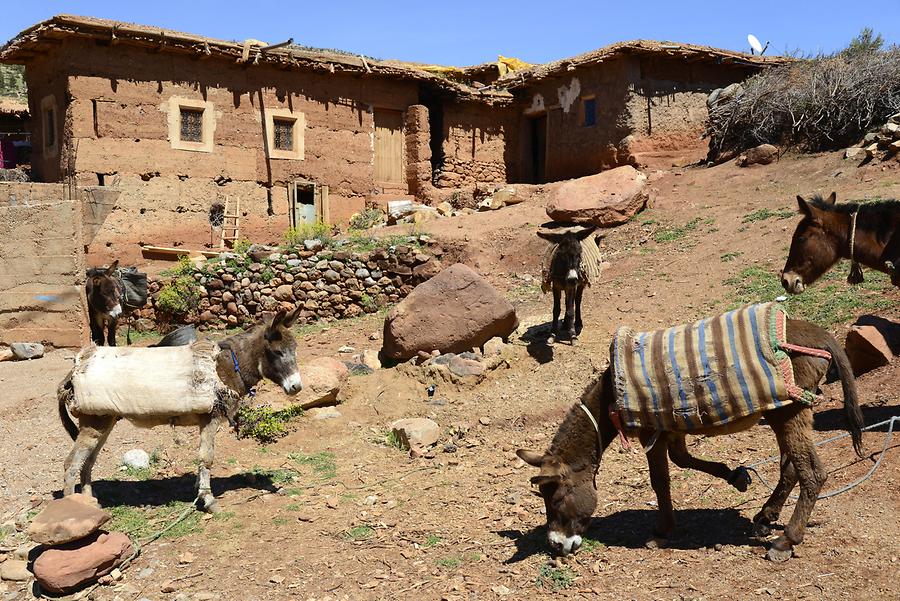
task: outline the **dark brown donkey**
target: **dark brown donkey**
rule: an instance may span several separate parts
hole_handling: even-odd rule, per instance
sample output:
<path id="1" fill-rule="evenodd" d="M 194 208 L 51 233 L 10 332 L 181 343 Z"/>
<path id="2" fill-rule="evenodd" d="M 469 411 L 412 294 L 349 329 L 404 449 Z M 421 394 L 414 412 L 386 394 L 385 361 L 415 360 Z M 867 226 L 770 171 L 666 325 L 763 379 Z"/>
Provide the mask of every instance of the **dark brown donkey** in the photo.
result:
<path id="1" fill-rule="evenodd" d="M 75 424 L 69 415 L 68 408 L 75 391 L 72 372 L 58 387 L 58 411 L 64 427 L 75 443 L 64 464 L 64 495 L 74 494 L 79 475 L 83 494 L 91 494 L 91 471 L 98 454 L 117 421 L 123 417 L 142 427 L 152 427 L 158 425 L 197 425 L 200 429 L 198 486 L 198 504 L 203 509 L 214 513 L 219 508 L 210 486 L 210 471 L 214 458 L 214 441 L 219 422 L 225 418 L 232 419 L 237 408 L 235 403 L 225 407 L 217 402 L 211 413 L 184 413 L 177 415 L 80 415 L 73 412 L 79 423 Z M 286 394 L 293 395 L 300 391 L 302 384 L 296 362 L 296 343 L 290 329 L 299 312 L 299 308 L 288 315 L 282 310 L 272 319 L 218 342 L 219 351 L 216 357 L 216 372 L 223 383 L 238 397 L 243 397 L 264 377 L 282 386 Z M 120 375 L 125 381 L 141 377 L 140 373 L 128 373 Z M 182 341 L 172 341 L 170 345 L 179 345 Z"/>
<path id="2" fill-rule="evenodd" d="M 798 294 L 812 284 L 841 259 L 852 260 L 850 283 L 862 282 L 862 274 L 856 262 L 890 275 L 892 284 L 900 287 L 900 201 L 892 200 L 865 203 L 853 202 L 837 204 L 834 191 L 826 200 L 817 195 L 808 200 L 797 196 L 800 211 L 803 216 L 793 235 L 790 251 L 782 273 L 782 285 L 788 293 Z"/>
<path id="3" fill-rule="evenodd" d="M 85 289 L 88 306 L 88 314 L 92 341 L 98 345 L 116 346 L 116 332 L 118 319 L 123 313 L 122 299 L 125 293 L 121 281 L 114 276 L 119 264 L 117 259 L 107 268 L 92 268 L 87 270 Z"/>
<path id="4" fill-rule="evenodd" d="M 562 334 L 570 340 L 575 340 L 582 330 L 581 305 L 583 292 L 588 280 L 582 264 L 582 249 L 581 242 L 594 232 L 597 226 L 590 226 L 578 231 L 552 232 L 538 231 L 537 236 L 555 245 L 550 258 L 546 278 L 551 285 L 553 297 L 553 312 L 552 333 L 548 342 L 553 343 L 559 336 L 559 322 L 561 294 L 565 292 L 565 311 Z"/>
<path id="5" fill-rule="evenodd" d="M 609 414 L 615 398 L 611 366 L 584 393 L 581 401 L 586 410 L 577 405 L 572 408 L 561 425 L 548 450 L 544 453 L 521 449 L 516 453 L 526 462 L 541 469 L 530 481 L 538 487 L 546 505 L 548 541 L 556 552 L 567 554 L 577 549 L 597 504 L 595 477 L 603 452 L 618 434 Z M 783 535 L 773 542 L 766 556 L 773 561 L 785 561 L 792 556 L 792 547 L 803 541 L 806 526 L 827 474 L 816 452 L 812 438 L 813 416 L 810 406 L 799 403 L 789 403 L 776 409 L 751 415 L 719 427 L 693 431 L 692 434 L 719 435 L 748 429 L 764 417 L 775 433 L 782 457 L 780 478 L 775 490 L 754 518 L 754 535 L 768 535 L 791 491 L 799 480 L 801 490 L 798 502 Z M 647 453 L 651 483 L 656 494 L 660 513 L 654 536 L 646 543 L 651 547 L 664 545 L 673 534 L 675 526 L 666 453 L 678 467 L 694 469 L 727 480 L 739 489 L 746 489 L 746 482 L 727 466 L 694 458 L 687 451 L 684 432 L 662 432 Z M 846 354 L 829 333 L 812 323 L 788 319 L 788 341 L 793 344 L 830 351 L 842 380 L 845 412 L 856 453 L 860 455 L 862 418 L 858 405 L 856 385 Z M 806 355 L 792 356 L 796 384 L 814 392 L 828 367 L 828 359 Z M 636 434 L 644 446 L 653 442 L 654 430 L 641 429 L 628 433 Z"/>

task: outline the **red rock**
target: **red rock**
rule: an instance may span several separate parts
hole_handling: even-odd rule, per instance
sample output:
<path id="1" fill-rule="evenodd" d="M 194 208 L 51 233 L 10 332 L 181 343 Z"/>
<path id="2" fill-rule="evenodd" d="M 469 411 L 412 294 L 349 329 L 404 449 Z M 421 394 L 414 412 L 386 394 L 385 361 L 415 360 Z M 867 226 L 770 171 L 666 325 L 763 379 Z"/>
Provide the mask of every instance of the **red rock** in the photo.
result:
<path id="1" fill-rule="evenodd" d="M 110 572 L 131 555 L 133 548 L 130 540 L 125 534 L 116 532 L 110 533 L 99 532 L 87 538 L 58 547 L 45 550 L 34 562 L 33 569 L 36 578 L 43 590 L 55 593 L 65 593 L 89 583 Z"/>
<path id="2" fill-rule="evenodd" d="M 440 435 L 440 428 L 437 423 L 430 419 L 426 418 L 407 418 L 398 420 L 391 424 L 392 431 L 397 437 L 403 447 L 407 449 L 423 449 L 435 444 L 438 440 Z"/>
<path id="3" fill-rule="evenodd" d="M 880 331 L 872 325 L 852 326 L 847 336 L 845 344 L 846 351 L 855 375 L 860 375 L 890 363 L 893 356 L 890 346 Z"/>
<path id="4" fill-rule="evenodd" d="M 518 326 L 518 320 L 513 306 L 483 278 L 466 265 L 454 264 L 418 286 L 402 301 L 392 309 L 385 320 L 383 338 L 382 356 L 392 359 L 408 359 L 417 355 L 419 351 L 430 352 L 436 348 L 444 353 L 451 352 L 458 353 L 480 346 L 495 336 L 506 337 Z"/>
<path id="5" fill-rule="evenodd" d="M 28 528 L 28 535 L 35 542 L 47 545 L 59 545 L 82 539 L 95 532 L 111 518 L 110 514 L 100 509 L 94 498 L 80 494 L 73 494 L 62 498 L 51 501 L 33 520 Z"/>
<path id="6" fill-rule="evenodd" d="M 600 225 L 605 228 L 625 223 L 646 205 L 648 194 L 645 188 L 647 177 L 632 166 L 627 165 L 596 174 L 551 185 L 546 212 L 551 219 L 558 221 Z"/>

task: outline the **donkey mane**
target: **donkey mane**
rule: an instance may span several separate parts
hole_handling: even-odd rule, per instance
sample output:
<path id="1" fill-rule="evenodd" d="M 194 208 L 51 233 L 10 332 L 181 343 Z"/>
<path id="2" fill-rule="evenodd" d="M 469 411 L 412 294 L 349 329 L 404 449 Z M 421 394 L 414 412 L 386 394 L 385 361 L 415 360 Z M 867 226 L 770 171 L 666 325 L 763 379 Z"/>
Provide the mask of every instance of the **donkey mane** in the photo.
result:
<path id="1" fill-rule="evenodd" d="M 824 200 L 821 194 L 816 194 L 807 200 L 808 203 L 818 210 L 836 213 L 847 214 L 851 214 L 857 211 L 864 212 L 869 214 L 874 213 L 878 215 L 885 214 L 886 216 L 900 210 L 900 200 L 892 199 L 883 199 L 871 201 L 849 201 L 840 203 L 830 204 Z"/>
<path id="2" fill-rule="evenodd" d="M 555 455 L 565 455 L 571 453 L 579 455 L 583 452 L 578 448 L 584 444 L 596 445 L 596 433 L 592 427 L 584 428 L 588 422 L 587 417 L 578 404 L 574 404 L 568 411 L 550 445 L 549 453 Z M 580 402 L 596 413 L 604 378 L 602 373 L 587 385 L 580 397 Z M 589 436 L 586 441 L 579 440 L 586 432 Z"/>

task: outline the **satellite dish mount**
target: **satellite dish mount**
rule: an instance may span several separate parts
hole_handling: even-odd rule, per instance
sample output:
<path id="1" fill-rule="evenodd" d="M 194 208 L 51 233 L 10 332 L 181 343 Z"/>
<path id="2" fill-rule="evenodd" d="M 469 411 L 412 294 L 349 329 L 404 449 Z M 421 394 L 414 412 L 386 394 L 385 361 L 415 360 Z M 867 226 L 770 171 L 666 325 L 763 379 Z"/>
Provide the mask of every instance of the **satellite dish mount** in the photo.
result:
<path id="1" fill-rule="evenodd" d="M 752 34 L 748 34 L 747 40 L 751 48 L 751 54 L 756 54 L 761 55 L 765 52 L 769 45 L 768 40 L 764 48 L 756 36 Z"/>

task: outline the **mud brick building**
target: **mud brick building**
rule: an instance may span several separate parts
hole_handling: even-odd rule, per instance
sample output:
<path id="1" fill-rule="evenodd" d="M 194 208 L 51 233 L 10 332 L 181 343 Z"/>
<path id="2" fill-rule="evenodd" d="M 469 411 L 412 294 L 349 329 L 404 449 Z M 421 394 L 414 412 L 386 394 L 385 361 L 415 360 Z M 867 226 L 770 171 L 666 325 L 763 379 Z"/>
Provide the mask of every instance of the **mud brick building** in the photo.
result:
<path id="1" fill-rule="evenodd" d="M 701 135 L 706 114 L 705 98 L 712 89 L 741 80 L 778 60 L 691 45 L 638 42 L 620 43 L 579 57 L 508 72 L 501 62 L 445 71 L 414 64 L 256 41 L 229 42 L 142 25 L 62 15 L 25 30 L 0 50 L 0 61 L 25 65 L 29 99 L 33 179 L 44 182 L 65 182 L 87 190 L 112 189 L 118 197 L 88 245 L 89 254 L 127 256 L 141 244 L 218 246 L 211 222 L 222 204 L 240 202 L 240 237 L 276 241 L 294 220 L 319 219 L 340 224 L 365 206 L 403 195 L 434 203 L 459 189 L 472 191 L 478 183 L 539 183 L 580 176 L 625 163 L 700 159 L 706 152 Z"/>

